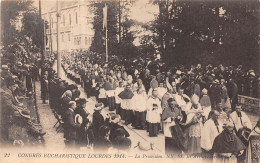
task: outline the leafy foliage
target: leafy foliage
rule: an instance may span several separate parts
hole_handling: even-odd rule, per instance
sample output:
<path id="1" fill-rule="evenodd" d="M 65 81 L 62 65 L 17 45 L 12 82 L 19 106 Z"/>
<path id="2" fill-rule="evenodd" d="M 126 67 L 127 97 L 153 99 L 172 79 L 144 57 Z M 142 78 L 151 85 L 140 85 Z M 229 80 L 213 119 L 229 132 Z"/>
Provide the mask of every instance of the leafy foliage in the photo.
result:
<path id="1" fill-rule="evenodd" d="M 107 22 L 108 26 L 107 28 L 108 32 L 108 51 L 109 55 L 125 56 L 127 57 L 136 56 L 138 52 L 137 48 L 135 47 L 133 43 L 134 39 L 133 34 L 129 29 L 134 24 L 133 21 L 128 19 L 128 15 L 126 14 L 124 18 L 125 21 L 121 23 L 122 31 L 122 38 L 120 43 L 118 39 L 119 29 L 118 23 L 119 5 L 118 0 L 106 0 L 104 1 L 98 1 L 94 2 L 90 5 L 92 12 L 93 10 L 94 16 L 93 27 L 95 31 L 94 38 L 91 45 L 90 50 L 97 53 L 104 54 L 103 56 L 105 56 L 105 31 L 103 28 L 103 9 L 105 5 L 106 4 L 108 8 Z M 120 12 L 122 12 L 121 10 L 125 9 L 122 5 L 120 8 Z"/>
<path id="2" fill-rule="evenodd" d="M 189 65 L 199 63 L 207 64 L 212 63 L 217 64 L 222 63 L 228 65 L 243 64 L 249 67 L 253 65 L 257 66 L 258 52 L 258 36 L 259 22 L 256 13 L 259 3 L 255 0 L 243 2 L 245 1 L 206 1 L 202 2 L 194 1 L 177 1 L 175 2 L 167 0 L 164 1 L 156 0 L 152 3 L 159 5 L 159 15 L 153 23 L 150 29 L 156 34 L 152 40 L 158 47 L 158 49 L 166 63 L 171 64 L 181 63 Z"/>

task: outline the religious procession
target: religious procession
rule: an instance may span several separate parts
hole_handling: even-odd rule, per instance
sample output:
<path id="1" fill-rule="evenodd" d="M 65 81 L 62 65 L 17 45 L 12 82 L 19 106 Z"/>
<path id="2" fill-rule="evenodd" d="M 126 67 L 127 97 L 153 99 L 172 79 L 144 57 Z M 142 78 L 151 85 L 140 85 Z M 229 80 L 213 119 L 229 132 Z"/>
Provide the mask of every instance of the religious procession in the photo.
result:
<path id="1" fill-rule="evenodd" d="M 197 158 L 194 162 L 217 163 L 260 163 L 260 106 L 259 31 L 259 16 L 258 1 L 242 2 L 226 2 L 160 1 L 123 0 L 81 1 L 40 1 L 1 1 L 3 20 L 2 28 L 1 65 L 1 107 L 0 111 L 1 119 L 0 145 L 6 148 L 26 148 L 55 149 L 63 151 L 80 151 L 86 153 L 120 154 L 139 153 L 155 157 L 159 154 L 168 160 L 177 161 L 183 157 Z M 9 14 L 12 10 L 14 14 Z"/>

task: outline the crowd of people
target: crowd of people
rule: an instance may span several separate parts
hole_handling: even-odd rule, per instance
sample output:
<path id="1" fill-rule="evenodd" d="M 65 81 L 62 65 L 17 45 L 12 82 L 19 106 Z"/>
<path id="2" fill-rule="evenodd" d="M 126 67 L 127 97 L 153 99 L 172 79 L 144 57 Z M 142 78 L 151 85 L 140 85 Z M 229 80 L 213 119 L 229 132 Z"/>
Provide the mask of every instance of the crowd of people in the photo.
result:
<path id="1" fill-rule="evenodd" d="M 17 64 L 13 65 L 9 63 L 1 66 L 1 89 L 0 87 L 1 96 L 1 143 L 5 145 L 12 144 L 21 146 L 27 143 L 32 144 L 41 140 L 41 136 L 45 135 L 46 132 L 44 132 L 36 117 L 30 117 L 30 109 L 26 107 L 26 98 L 32 98 L 33 92 L 33 81 L 38 79 L 37 70 L 37 66 L 34 64 L 30 65 L 26 64 L 22 65 L 19 61 Z M 31 137 L 33 139 L 27 139 Z"/>
<path id="2" fill-rule="evenodd" d="M 246 73 L 242 71 L 242 66 L 234 67 L 225 67 L 221 65 L 214 67 L 210 65 L 203 67 L 199 64 L 191 67 L 178 66 L 166 67 L 159 59 L 151 60 L 145 60 L 141 58 L 133 60 L 126 60 L 115 57 L 111 58 L 110 63 L 102 63 L 101 58 L 99 54 L 88 52 L 90 53 L 73 53 L 67 56 L 65 54 L 62 61 L 63 67 L 68 77 L 83 87 L 86 92 L 88 97 L 95 96 L 98 102 L 108 106 L 110 112 L 120 116 L 125 125 L 131 125 L 134 129 L 147 130 L 149 137 L 156 137 L 162 131 L 165 136 L 165 147 L 166 153 L 173 153 L 201 154 L 217 155 L 219 160 L 244 160 L 246 152 L 242 153 L 247 147 L 250 133 L 253 129 L 251 122 L 247 115 L 243 112 L 240 104 L 238 104 L 238 94 L 242 94 L 251 95 L 256 98 L 259 93 L 259 80 L 256 76 L 254 71 L 250 70 Z M 230 154 L 228 158 L 226 153 Z"/>
<path id="3" fill-rule="evenodd" d="M 145 59 L 141 58 L 128 60 L 117 57 L 111 57 L 110 62 L 103 64 L 101 55 L 90 52 L 86 53 L 74 53 L 62 56 L 62 66 L 67 76 L 77 84 L 70 84 L 65 80 L 59 78 L 53 68 L 55 57 L 50 58 L 42 63 L 40 70 L 36 64 L 28 65 L 22 65 L 18 63 L 14 65 L 2 65 L 1 70 L 1 113 L 1 138 L 5 141 L 16 142 L 9 129 L 14 124 L 26 128 L 29 133 L 36 136 L 42 136 L 46 134 L 30 116 L 30 112 L 23 105 L 21 101 L 24 95 L 29 96 L 33 95 L 33 81 L 41 80 L 41 96 L 43 103 L 48 103 L 54 114 L 59 118 L 64 131 L 65 145 L 70 148 L 88 147 L 98 151 L 106 151 L 115 150 L 123 152 L 129 151 L 132 145 L 130 135 L 122 124 L 138 130 L 146 130 L 149 137 L 156 137 L 163 132 L 165 139 L 165 154 L 171 153 L 203 154 L 212 156 L 214 162 L 240 162 L 259 159 L 255 146 L 259 143 L 259 136 L 260 120 L 254 128 L 249 118 L 238 102 L 238 94 L 249 95 L 253 97 L 259 97 L 259 82 L 254 71 L 250 70 L 245 73 L 242 66 L 234 67 L 225 67 L 221 65 L 215 67 L 211 65 L 204 66 L 200 65 L 187 67 L 181 65 L 168 67 L 159 59 Z M 86 107 L 87 99 L 79 97 L 81 93 L 79 87 L 83 87 L 88 97 L 95 97 L 97 102 L 92 116 Z M 110 113 L 104 115 L 100 112 L 107 106 Z M 26 82 L 23 84 L 24 77 Z"/>
<path id="4" fill-rule="evenodd" d="M 86 147 L 90 150 L 99 151 L 115 151 L 124 152 L 129 150 L 131 146 L 131 141 L 128 137 L 130 136 L 126 129 L 121 125 L 120 126 L 121 117 L 114 113 L 107 114 L 104 116 L 101 112 L 104 107 L 103 103 L 96 103 L 93 115 L 91 115 L 88 111 L 89 108 L 86 108 L 87 99 L 83 98 L 79 98 L 81 93 L 77 84 L 69 84 L 68 81 L 58 78 L 57 73 L 52 69 L 52 65 L 46 63 L 42 70 L 41 87 L 42 97 L 43 103 L 47 103 L 47 100 L 49 100 L 49 104 L 55 116 L 60 116 L 61 120 L 64 124 L 63 125 L 65 142 L 67 149 L 78 149 L 82 147 Z"/>

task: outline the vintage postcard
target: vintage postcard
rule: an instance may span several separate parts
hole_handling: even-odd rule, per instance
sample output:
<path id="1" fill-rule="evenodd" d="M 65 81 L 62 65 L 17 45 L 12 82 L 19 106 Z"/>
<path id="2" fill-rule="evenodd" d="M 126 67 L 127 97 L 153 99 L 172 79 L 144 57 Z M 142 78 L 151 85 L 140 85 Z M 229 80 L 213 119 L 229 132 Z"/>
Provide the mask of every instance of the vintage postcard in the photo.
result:
<path id="1" fill-rule="evenodd" d="M 260 0 L 254 0 L 56 0 L 1 0 L 1 63 L 0 72 L 1 76 L 0 99 L 0 162 L 6 163 L 77 162 L 171 162 L 184 163 L 188 162 L 199 163 L 260 163 L 260 70 L 259 41 Z"/>

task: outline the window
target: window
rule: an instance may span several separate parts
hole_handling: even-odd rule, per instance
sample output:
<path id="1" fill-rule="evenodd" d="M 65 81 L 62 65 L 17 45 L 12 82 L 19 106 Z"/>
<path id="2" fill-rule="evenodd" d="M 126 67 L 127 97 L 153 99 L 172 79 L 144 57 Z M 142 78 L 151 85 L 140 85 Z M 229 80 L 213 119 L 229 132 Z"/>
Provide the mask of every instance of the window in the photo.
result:
<path id="1" fill-rule="evenodd" d="M 78 37 L 78 45 L 81 45 L 81 37 Z"/>
<path id="2" fill-rule="evenodd" d="M 76 25 L 78 21 L 77 18 L 77 11 L 75 14 L 75 19 L 76 17 L 75 21 L 76 19 Z"/>
<path id="3" fill-rule="evenodd" d="M 62 35 L 62 42 L 64 42 L 64 34 L 60 34 Z"/>
<path id="4" fill-rule="evenodd" d="M 85 45 L 88 45 L 88 37 L 85 37 Z"/>
<path id="5" fill-rule="evenodd" d="M 65 15 L 63 15 L 63 26 L 65 26 Z"/>
<path id="6" fill-rule="evenodd" d="M 69 14 L 69 22 L 71 26 L 71 14 Z"/>
<path id="7" fill-rule="evenodd" d="M 51 28 L 53 28 L 53 18 L 51 18 Z"/>
<path id="8" fill-rule="evenodd" d="M 75 36 L 74 41 L 74 45 L 78 44 L 77 43 L 77 40 Z"/>
<path id="9" fill-rule="evenodd" d="M 68 32 L 68 40 L 70 43 L 70 34 Z"/>
<path id="10" fill-rule="evenodd" d="M 74 44 L 76 45 L 80 45 L 81 43 L 81 37 L 75 37 L 74 40 Z"/>

